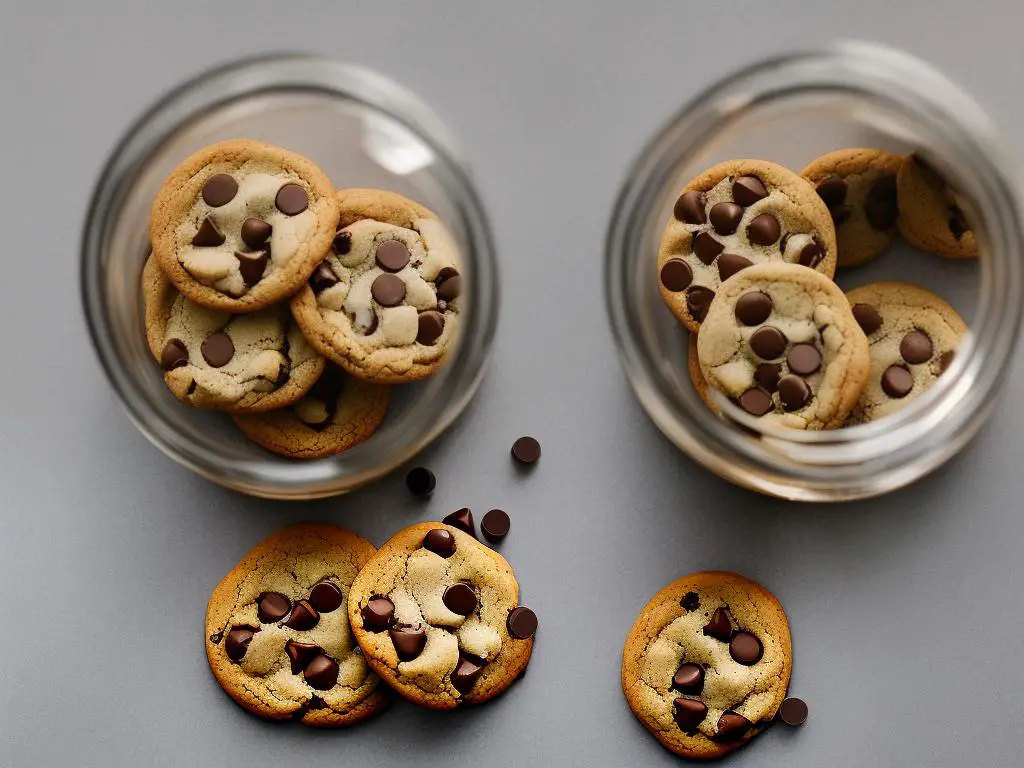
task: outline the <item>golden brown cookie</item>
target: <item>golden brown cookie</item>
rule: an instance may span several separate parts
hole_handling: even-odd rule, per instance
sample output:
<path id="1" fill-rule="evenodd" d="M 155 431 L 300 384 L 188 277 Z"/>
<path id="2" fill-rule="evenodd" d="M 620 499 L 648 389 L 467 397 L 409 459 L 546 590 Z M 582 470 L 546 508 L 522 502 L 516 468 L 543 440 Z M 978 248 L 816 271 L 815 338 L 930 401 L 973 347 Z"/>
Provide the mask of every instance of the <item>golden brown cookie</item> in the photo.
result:
<path id="1" fill-rule="evenodd" d="M 349 589 L 360 568 L 373 556 L 375 549 L 368 541 L 337 526 L 311 523 L 292 526 L 273 533 L 249 552 L 215 589 L 209 601 L 205 622 L 207 659 L 218 682 L 237 703 L 258 716 L 274 720 L 298 719 L 306 725 L 330 727 L 352 724 L 386 707 L 390 698 L 379 678 L 369 669 L 351 634 L 346 608 Z"/>
<path id="2" fill-rule="evenodd" d="M 698 334 L 690 332 L 688 340 L 688 371 L 695 390 L 704 402 L 713 413 L 720 414 L 720 409 L 713 399 L 711 392 L 700 366 L 697 340 Z"/>
<path id="3" fill-rule="evenodd" d="M 626 699 L 639 721 L 669 750 L 686 758 L 707 759 L 722 757 L 748 742 L 773 720 L 786 695 L 792 668 L 792 646 L 788 620 L 780 604 L 767 589 L 732 572 L 699 572 L 682 578 L 666 586 L 644 607 L 626 639 L 622 663 L 622 686 Z"/>
<path id="4" fill-rule="evenodd" d="M 912 154 L 906 157 L 901 165 L 897 178 L 898 197 L 900 213 L 899 228 L 902 235 L 912 246 L 952 259 L 975 259 L 978 254 L 976 239 L 965 218 L 963 200 L 933 168 L 916 155 Z"/>

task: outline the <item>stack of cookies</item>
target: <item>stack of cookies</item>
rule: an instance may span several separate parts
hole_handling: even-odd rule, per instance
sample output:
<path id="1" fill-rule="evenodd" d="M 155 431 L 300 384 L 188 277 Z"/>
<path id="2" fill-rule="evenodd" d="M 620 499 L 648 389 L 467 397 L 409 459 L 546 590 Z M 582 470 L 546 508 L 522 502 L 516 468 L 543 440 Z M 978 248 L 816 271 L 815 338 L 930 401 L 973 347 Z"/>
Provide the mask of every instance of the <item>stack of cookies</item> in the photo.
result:
<path id="1" fill-rule="evenodd" d="M 937 172 L 915 155 L 903 157 L 879 150 L 847 148 L 820 156 L 799 174 L 767 161 L 738 160 L 721 163 L 694 178 L 679 195 L 659 246 L 658 277 L 662 298 L 691 335 L 689 369 L 695 387 L 712 410 L 719 411 L 713 388 L 753 417 L 795 429 L 829 429 L 873 421 L 896 411 L 929 389 L 948 367 L 968 328 L 949 303 L 922 286 L 885 281 L 859 287 L 845 294 L 833 281 L 837 269 L 864 265 L 884 252 L 898 233 L 916 247 L 953 259 L 977 258 L 977 243 L 965 220 L 962 200 Z"/>
<path id="2" fill-rule="evenodd" d="M 147 344 L 164 372 L 165 384 L 178 399 L 192 407 L 227 411 L 248 437 L 271 451 L 294 458 L 314 458 L 339 453 L 368 438 L 385 418 L 389 386 L 429 377 L 442 367 L 458 336 L 461 281 L 458 249 L 441 221 L 428 209 L 402 196 L 382 190 L 336 189 L 312 161 L 287 150 L 256 141 L 232 140 L 208 146 L 185 160 L 166 180 L 153 203 L 150 225 L 152 252 L 142 273 Z"/>

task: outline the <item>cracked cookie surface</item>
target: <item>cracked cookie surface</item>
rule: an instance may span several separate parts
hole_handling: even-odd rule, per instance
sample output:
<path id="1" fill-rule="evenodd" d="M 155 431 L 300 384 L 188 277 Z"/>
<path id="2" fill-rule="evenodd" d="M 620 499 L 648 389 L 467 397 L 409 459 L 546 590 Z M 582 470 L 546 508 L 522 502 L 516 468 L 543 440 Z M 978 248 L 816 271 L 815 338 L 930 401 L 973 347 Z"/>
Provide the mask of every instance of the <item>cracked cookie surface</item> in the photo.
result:
<path id="1" fill-rule="evenodd" d="M 732 572 L 701 572 L 686 576 L 666 586 L 645 605 L 628 635 L 623 652 L 622 691 L 637 718 L 667 749 L 684 757 L 706 759 L 721 757 L 746 743 L 771 722 L 786 695 L 792 668 L 792 646 L 788 619 L 776 598 L 761 586 Z"/>
<path id="2" fill-rule="evenodd" d="M 429 210 L 398 194 L 377 190 L 352 189 L 337 192 L 341 215 L 330 252 L 314 271 L 306 286 L 292 299 L 292 311 L 310 342 L 319 352 L 363 380 L 386 384 L 402 383 L 430 376 L 440 367 L 457 340 L 462 279 L 457 247 L 442 222 Z"/>
<path id="3" fill-rule="evenodd" d="M 177 289 L 199 305 L 232 312 L 249 312 L 285 299 L 297 291 L 329 249 L 338 217 L 337 204 L 329 179 L 314 163 L 292 152 L 257 141 L 231 140 L 211 145 L 190 156 L 169 176 L 155 198 L 150 221 L 150 236 L 156 260 Z"/>
<path id="4" fill-rule="evenodd" d="M 510 566 L 500 555 L 456 527 L 433 522 L 414 525 L 402 531 L 385 544 L 357 576 L 349 598 L 349 617 L 357 640 L 372 668 L 402 696 L 425 707 L 442 709 L 483 702 L 507 689 L 525 669 L 531 655 L 536 621 L 529 609 L 518 607 L 518 584 Z"/>
<path id="5" fill-rule="evenodd" d="M 828 208 L 808 182 L 790 170 L 769 162 L 756 160 L 734 160 L 718 164 L 690 181 L 675 203 L 673 213 L 662 234 L 658 258 L 658 273 L 661 296 L 678 319 L 694 333 L 700 326 L 721 283 L 738 272 L 755 264 L 778 262 L 805 265 L 831 278 L 835 272 L 837 256 L 835 230 Z"/>
<path id="6" fill-rule="evenodd" d="M 821 274 L 801 266 L 773 263 L 750 267 L 722 284 L 698 336 L 698 358 L 706 381 L 752 415 L 780 426 L 801 429 L 823 429 L 841 426 L 859 398 L 868 374 L 868 343 L 843 293 L 832 281 Z"/>
<path id="7" fill-rule="evenodd" d="M 898 200 L 900 213 L 899 228 L 902 235 L 910 244 L 920 249 L 951 259 L 973 259 L 978 257 L 978 247 L 974 233 L 970 228 L 965 216 L 965 202 L 937 171 L 915 154 L 910 154 L 902 161 L 897 178 Z"/>
<path id="8" fill-rule="evenodd" d="M 390 699 L 378 676 L 370 670 L 351 634 L 346 608 L 349 589 L 360 568 L 370 559 L 376 550 L 368 541 L 337 526 L 322 524 L 300 524 L 276 531 L 250 551 L 214 590 L 207 607 L 205 644 L 208 662 L 219 684 L 241 706 L 261 717 L 277 720 L 300 719 L 305 725 L 331 727 L 354 723 L 384 708 Z"/>
<path id="9" fill-rule="evenodd" d="M 260 412 L 287 406 L 302 397 L 323 372 L 325 361 L 309 345 L 284 304 L 245 314 L 235 315 L 197 305 L 178 292 L 150 257 L 143 270 L 143 292 L 147 341 L 152 354 L 163 370 L 166 385 L 178 399 L 194 407 L 239 412 Z"/>

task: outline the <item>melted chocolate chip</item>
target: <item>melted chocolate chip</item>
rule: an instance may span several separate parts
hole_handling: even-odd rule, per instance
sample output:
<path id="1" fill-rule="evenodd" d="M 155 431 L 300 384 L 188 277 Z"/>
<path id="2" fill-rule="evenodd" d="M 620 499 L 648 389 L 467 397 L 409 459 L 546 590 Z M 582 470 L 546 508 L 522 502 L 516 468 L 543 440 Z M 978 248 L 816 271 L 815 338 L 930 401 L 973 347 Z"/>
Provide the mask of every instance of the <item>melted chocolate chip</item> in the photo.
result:
<path id="1" fill-rule="evenodd" d="M 235 349 L 231 339 L 225 332 L 215 332 L 207 337 L 201 344 L 201 353 L 207 364 L 214 368 L 220 368 L 227 364 L 233 357 Z"/>
<path id="2" fill-rule="evenodd" d="M 288 216 L 292 216 L 297 215 L 305 211 L 308 206 L 308 195 L 305 189 L 297 184 L 291 183 L 287 183 L 280 188 L 275 198 L 275 205 L 280 212 Z"/>
<path id="3" fill-rule="evenodd" d="M 929 361 L 933 355 L 934 348 L 931 340 L 925 333 L 919 330 L 915 330 L 907 333 L 902 340 L 900 344 L 900 351 L 901 355 L 906 362 L 912 364 L 919 364 Z"/>
<path id="4" fill-rule="evenodd" d="M 461 295 L 462 289 L 462 277 L 454 268 L 443 268 L 439 273 L 435 281 L 437 299 L 447 302 L 453 301 Z"/>
<path id="5" fill-rule="evenodd" d="M 703 322 L 707 315 L 711 303 L 714 298 L 714 292 L 707 288 L 699 286 L 691 286 L 686 293 L 686 303 L 689 314 L 698 322 Z"/>
<path id="6" fill-rule="evenodd" d="M 896 399 L 900 399 L 908 395 L 913 388 L 914 382 L 913 377 L 909 370 L 901 365 L 895 364 L 888 367 L 881 377 L 881 388 L 888 396 Z"/>
<path id="7" fill-rule="evenodd" d="M 384 273 L 377 276 L 371 285 L 371 295 L 376 302 L 383 307 L 393 307 L 402 303 L 406 294 L 406 287 L 404 282 L 394 274 Z"/>
<path id="8" fill-rule="evenodd" d="M 687 733 L 691 733 L 695 732 L 700 724 L 705 718 L 707 714 L 707 706 L 702 702 L 698 700 L 679 697 L 675 699 L 674 704 L 675 711 L 674 716 L 675 721 L 682 730 Z"/>
<path id="9" fill-rule="evenodd" d="M 763 654 L 763 647 L 759 639 L 751 633 L 744 630 L 733 636 L 730 642 L 730 654 L 737 663 L 747 666 L 752 666 L 760 660 Z"/>
<path id="10" fill-rule="evenodd" d="M 735 316 L 743 325 L 754 326 L 763 323 L 770 316 L 773 306 L 772 298 L 761 291 L 751 291 L 742 295 L 737 301 L 735 308 Z"/>
<path id="11" fill-rule="evenodd" d="M 768 193 L 764 185 L 761 180 L 754 176 L 744 176 L 734 179 L 732 186 L 732 194 L 734 201 L 745 208 L 767 197 Z"/>
<path id="12" fill-rule="evenodd" d="M 172 337 L 165 345 L 161 353 L 160 363 L 163 370 L 168 371 L 187 365 L 189 361 L 189 357 L 187 349 L 183 341 Z"/>
<path id="13" fill-rule="evenodd" d="M 241 238 L 248 247 L 253 250 L 263 250 L 263 247 L 272 234 L 272 225 L 258 218 L 250 217 L 243 222 L 240 232 Z"/>
<path id="14" fill-rule="evenodd" d="M 389 628 L 393 624 L 395 609 L 394 603 L 386 597 L 376 596 L 371 598 L 361 612 L 364 629 L 374 632 L 382 631 Z"/>
<path id="15" fill-rule="evenodd" d="M 703 634 L 725 642 L 727 642 L 731 639 L 732 629 L 731 623 L 727 613 L 724 608 L 719 607 L 714 612 L 710 620 L 703 628 Z"/>
<path id="16" fill-rule="evenodd" d="M 701 192 L 691 191 L 682 194 L 677 200 L 674 207 L 674 215 L 677 220 L 694 225 L 704 224 L 706 221 L 706 215 L 702 196 Z"/>
<path id="17" fill-rule="evenodd" d="M 317 644 L 288 640 L 285 645 L 285 649 L 290 661 L 290 666 L 292 674 L 300 674 L 318 654 L 322 653 L 322 649 Z"/>
<path id="18" fill-rule="evenodd" d="M 713 228 L 719 235 L 730 235 L 734 233 L 738 227 L 743 214 L 743 209 L 741 206 L 731 202 L 721 202 L 712 207 L 709 214 L 710 221 Z"/>
<path id="19" fill-rule="evenodd" d="M 752 387 L 739 396 L 738 403 L 743 409 L 754 416 L 761 416 L 769 412 L 774 408 L 774 404 L 771 395 L 765 390 L 758 387 Z"/>
<path id="20" fill-rule="evenodd" d="M 460 652 L 458 662 L 450 677 L 451 683 L 460 694 L 465 694 L 470 690 L 482 673 L 486 663 L 484 660 Z"/>
<path id="21" fill-rule="evenodd" d="M 816 188 L 818 195 L 829 209 L 842 204 L 845 200 L 848 189 L 847 183 L 842 179 L 838 177 L 832 177 L 819 183 Z"/>
<path id="22" fill-rule="evenodd" d="M 311 687 L 317 690 L 330 690 L 337 682 L 340 669 L 338 663 L 321 652 L 307 664 L 303 673 L 304 678 Z"/>
<path id="23" fill-rule="evenodd" d="M 340 255 L 344 255 L 349 253 L 351 248 L 351 234 L 345 230 L 338 230 L 332 242 L 332 249 L 335 254 Z"/>
<path id="24" fill-rule="evenodd" d="M 777 218 L 771 214 L 761 214 L 752 220 L 747 228 L 747 236 L 751 243 L 758 245 L 767 246 L 772 244 L 779 240 L 781 233 L 781 227 Z"/>
<path id="25" fill-rule="evenodd" d="M 456 552 L 456 543 L 454 535 L 446 529 L 438 528 L 428 532 L 424 538 L 423 543 L 424 548 L 444 558 L 449 558 Z"/>
<path id="26" fill-rule="evenodd" d="M 883 231 L 891 229 L 896 223 L 899 214 L 897 202 L 897 184 L 895 175 L 888 175 L 878 180 L 871 188 L 865 201 L 865 215 L 870 225 L 876 230 Z"/>
<path id="27" fill-rule="evenodd" d="M 681 259 L 671 259 L 664 264 L 660 273 L 660 278 L 663 286 L 668 290 L 672 292 L 680 292 L 686 289 L 691 284 L 693 277 L 692 270 L 686 262 Z"/>
<path id="28" fill-rule="evenodd" d="M 720 278 L 723 282 L 736 273 L 752 265 L 750 260 L 740 255 L 729 253 L 723 253 L 719 258 L 717 264 Z"/>
<path id="29" fill-rule="evenodd" d="M 328 613 L 332 612 L 341 606 L 343 601 L 343 592 L 335 583 L 328 581 L 320 583 L 313 587 L 310 594 L 309 601 L 314 608 L 321 613 Z"/>
<path id="30" fill-rule="evenodd" d="M 225 651 L 230 660 L 236 662 L 240 662 L 244 657 L 247 651 L 248 646 L 255 634 L 260 629 L 246 626 L 240 626 L 238 627 L 233 627 L 227 634 L 225 642 Z"/>
<path id="31" fill-rule="evenodd" d="M 220 207 L 231 201 L 237 193 L 238 185 L 234 178 L 228 174 L 220 173 L 211 177 L 205 184 L 202 190 L 202 196 L 205 202 L 212 207 Z"/>
<path id="32" fill-rule="evenodd" d="M 265 623 L 272 623 L 278 621 L 286 616 L 291 609 L 291 602 L 287 596 L 277 592 L 267 592 L 260 595 L 258 599 L 257 612 L 260 622 Z"/>
<path id="33" fill-rule="evenodd" d="M 699 596 L 696 592 L 690 591 L 683 596 L 680 602 L 681 607 L 686 611 L 690 612 L 698 609 L 700 604 Z"/>
<path id="34" fill-rule="evenodd" d="M 397 654 L 400 661 L 409 661 L 419 656 L 425 646 L 427 639 L 425 631 L 421 628 L 403 627 L 397 627 L 389 630 L 389 635 L 394 645 Z"/>
<path id="35" fill-rule="evenodd" d="M 757 356 L 764 360 L 773 360 L 781 357 L 786 348 L 788 341 L 782 331 L 773 326 L 763 326 L 753 333 L 749 340 L 750 347 Z"/>
<path id="36" fill-rule="evenodd" d="M 315 269 L 309 280 L 309 283 L 314 293 L 318 295 L 325 290 L 337 284 L 339 280 L 326 260 Z"/>
<path id="37" fill-rule="evenodd" d="M 717 743 L 729 743 L 739 741 L 749 731 L 752 726 L 751 722 L 742 716 L 734 712 L 726 711 L 721 716 L 717 724 L 717 732 L 710 738 Z"/>
<path id="38" fill-rule="evenodd" d="M 811 391 L 809 386 L 803 378 L 795 375 L 788 375 L 780 379 L 778 386 L 779 399 L 785 411 L 790 412 L 798 410 L 806 405 L 811 400 Z"/>
<path id="39" fill-rule="evenodd" d="M 207 216 L 204 220 L 191 242 L 192 245 L 198 247 L 214 247 L 222 245 L 225 242 L 226 238 L 211 217 Z"/>
<path id="40" fill-rule="evenodd" d="M 673 677 L 672 688 L 686 694 L 696 695 L 702 692 L 704 685 L 704 669 L 695 663 L 684 663 L 679 668 Z"/>
<path id="41" fill-rule="evenodd" d="M 445 606 L 451 611 L 456 614 L 464 616 L 468 616 L 477 608 L 478 602 L 476 594 L 472 588 L 467 584 L 459 582 L 448 587 L 443 594 L 442 599 Z"/>
<path id="42" fill-rule="evenodd" d="M 434 310 L 428 310 L 418 314 L 418 324 L 416 341 L 420 344 L 428 346 L 435 344 L 442 334 L 444 327 L 444 317 L 441 313 Z"/>
<path id="43" fill-rule="evenodd" d="M 852 312 L 858 324 L 866 335 L 870 336 L 880 328 L 882 324 L 882 318 L 878 310 L 869 304 L 861 303 L 853 304 Z"/>
<path id="44" fill-rule="evenodd" d="M 261 280 L 265 272 L 269 257 L 269 252 L 265 250 L 250 253 L 246 252 L 235 252 L 235 256 L 239 263 L 240 273 L 246 286 L 252 286 Z"/>
<path id="45" fill-rule="evenodd" d="M 798 262 L 801 265 L 812 269 L 817 267 L 824 259 L 824 251 L 817 241 L 812 241 L 804 246 L 801 250 Z"/>
<path id="46" fill-rule="evenodd" d="M 693 252 L 703 264 L 708 265 L 714 262 L 715 258 L 724 250 L 724 245 L 715 240 L 708 232 L 701 232 L 694 237 L 693 244 Z"/>
<path id="47" fill-rule="evenodd" d="M 390 240 L 382 243 L 376 248 L 375 258 L 377 265 L 382 269 L 388 272 L 398 272 L 404 268 L 408 263 L 410 259 L 410 253 L 405 244 L 397 240 Z"/>
<path id="48" fill-rule="evenodd" d="M 300 600 L 294 604 L 291 615 L 284 623 L 285 626 L 296 630 L 303 631 L 311 629 L 319 623 L 320 617 L 319 612 L 306 600 Z"/>
<path id="49" fill-rule="evenodd" d="M 812 374 L 820 368 L 823 358 L 815 345 L 807 343 L 792 345 L 787 356 L 787 364 L 790 371 L 801 376 L 807 376 Z"/>

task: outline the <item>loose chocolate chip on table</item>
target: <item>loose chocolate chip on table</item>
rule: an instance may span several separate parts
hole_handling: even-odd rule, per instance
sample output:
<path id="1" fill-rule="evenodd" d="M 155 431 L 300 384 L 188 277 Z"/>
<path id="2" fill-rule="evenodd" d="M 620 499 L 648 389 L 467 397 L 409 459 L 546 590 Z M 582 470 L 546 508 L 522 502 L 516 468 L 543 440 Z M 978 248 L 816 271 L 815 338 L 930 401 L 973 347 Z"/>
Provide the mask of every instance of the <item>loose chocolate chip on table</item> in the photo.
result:
<path id="1" fill-rule="evenodd" d="M 768 196 L 768 193 L 763 183 L 756 176 L 743 176 L 738 178 L 734 179 L 732 186 L 732 195 L 735 202 L 744 207 L 749 206 Z"/>
<path id="2" fill-rule="evenodd" d="M 441 598 L 445 606 L 454 613 L 464 616 L 471 614 L 476 608 L 478 603 L 476 595 L 472 588 L 467 584 L 459 582 L 448 587 Z"/>
<path id="3" fill-rule="evenodd" d="M 294 604 L 291 615 L 284 623 L 285 626 L 297 630 L 303 631 L 311 629 L 317 625 L 320 619 L 319 612 L 306 600 L 300 600 Z"/>
<path id="4" fill-rule="evenodd" d="M 364 628 L 370 631 L 382 631 L 390 627 L 394 619 L 395 605 L 388 597 L 376 596 L 370 599 L 362 610 L 362 615 Z"/>
<path id="5" fill-rule="evenodd" d="M 847 193 L 848 185 L 843 179 L 837 177 L 823 180 L 818 184 L 816 189 L 819 196 L 826 205 L 830 209 L 843 203 Z"/>
<path id="6" fill-rule="evenodd" d="M 396 652 L 400 661 L 409 661 L 419 656 L 425 646 L 427 639 L 425 631 L 421 628 L 397 627 L 389 630 L 389 635 L 395 647 Z"/>
<path id="7" fill-rule="evenodd" d="M 248 247 L 254 250 L 261 250 L 272 233 L 272 225 L 258 218 L 250 217 L 243 222 L 240 232 L 241 238 Z"/>
<path id="8" fill-rule="evenodd" d="M 871 188 L 865 201 L 865 214 L 870 225 L 877 230 L 884 231 L 892 228 L 896 223 L 898 216 L 897 191 L 897 184 L 895 175 L 889 175 L 878 180 Z"/>
<path id="9" fill-rule="evenodd" d="M 701 192 L 691 191 L 682 194 L 677 200 L 674 207 L 674 215 L 676 219 L 689 224 L 702 224 L 706 222 L 706 215 Z"/>
<path id="10" fill-rule="evenodd" d="M 710 620 L 703 628 L 703 634 L 727 642 L 731 639 L 732 629 L 730 620 L 727 613 L 724 608 L 719 607 L 714 612 Z"/>
<path id="11" fill-rule="evenodd" d="M 900 399 L 906 396 L 913 388 L 914 382 L 913 377 L 909 370 L 901 365 L 895 364 L 888 367 L 881 377 L 881 386 L 884 392 L 889 396 L 895 399 Z"/>
<path id="12" fill-rule="evenodd" d="M 305 211 L 308 205 L 308 196 L 306 190 L 297 184 L 291 183 L 287 183 L 280 188 L 275 198 L 275 205 L 280 212 L 290 216 L 294 216 Z"/>
<path id="13" fill-rule="evenodd" d="M 306 681 L 312 688 L 319 690 L 328 690 L 336 684 L 339 673 L 339 666 L 336 661 L 322 653 L 313 658 L 306 667 L 303 674 Z"/>
<path id="14" fill-rule="evenodd" d="M 423 498 L 429 497 L 434 491 L 436 484 L 436 479 L 432 471 L 424 467 L 415 467 L 407 473 L 406 481 L 408 489 L 416 496 Z"/>
<path id="15" fill-rule="evenodd" d="M 725 235 L 729 235 L 734 233 L 738 227 L 743 214 L 743 209 L 741 206 L 731 202 L 722 202 L 713 206 L 710 210 L 709 216 L 712 227 L 718 234 Z"/>
<path id="16" fill-rule="evenodd" d="M 755 416 L 761 416 L 769 412 L 775 407 L 771 395 L 766 391 L 759 387 L 752 387 L 744 392 L 738 399 L 739 405 L 747 412 Z"/>
<path id="17" fill-rule="evenodd" d="M 530 609 L 522 605 L 511 610 L 508 615 L 506 623 L 506 627 L 510 635 L 516 639 L 527 639 L 533 636 L 536 632 L 538 625 L 538 620 L 536 614 Z"/>
<path id="18" fill-rule="evenodd" d="M 452 301 L 461 295 L 462 287 L 462 277 L 455 269 L 446 267 L 441 270 L 435 280 L 436 292 L 438 299 L 448 302 Z"/>
<path id="19" fill-rule="evenodd" d="M 448 530 L 441 528 L 437 528 L 428 532 L 424 538 L 423 543 L 424 548 L 444 558 L 449 558 L 455 553 L 456 547 L 455 537 Z"/>
<path id="20" fill-rule="evenodd" d="M 328 613 L 333 611 L 340 607 L 343 601 L 343 594 L 340 588 L 334 582 L 326 581 L 320 583 L 313 587 L 310 594 L 309 601 L 315 609 L 322 613 Z"/>
<path id="21" fill-rule="evenodd" d="M 259 595 L 257 610 L 259 620 L 263 623 L 272 623 L 278 621 L 286 616 L 291 609 L 291 601 L 283 594 L 276 592 L 269 592 Z"/>
<path id="22" fill-rule="evenodd" d="M 912 364 L 918 364 L 926 362 L 931 359 L 934 351 L 933 345 L 929 337 L 923 331 L 915 330 L 907 333 L 902 340 L 900 346 L 900 351 L 901 355 L 906 362 Z"/>
<path id="23" fill-rule="evenodd" d="M 290 661 L 290 665 L 292 674 L 297 674 L 303 671 L 309 664 L 315 656 L 322 653 L 322 649 L 315 644 L 291 640 L 287 640 L 285 649 Z"/>
<path id="24" fill-rule="evenodd" d="M 803 378 L 795 375 L 787 375 L 780 380 L 778 386 L 779 399 L 785 411 L 790 412 L 797 410 L 805 406 L 811 398 L 811 391 L 809 386 Z"/>
<path id="25" fill-rule="evenodd" d="M 683 693 L 696 695 L 702 692 L 704 685 L 704 669 L 695 663 L 684 663 L 678 669 L 673 678 L 672 688 L 678 690 Z"/>
<path id="26" fill-rule="evenodd" d="M 532 464 L 539 460 L 541 453 L 541 447 L 539 441 L 532 437 L 528 436 L 524 436 L 517 439 L 512 446 L 511 453 L 512 457 L 517 461 L 524 464 Z"/>
<path id="27" fill-rule="evenodd" d="M 376 248 L 375 259 L 377 264 L 380 268 L 390 272 L 397 272 L 404 268 L 408 263 L 410 259 L 410 253 L 405 244 L 397 240 L 390 240 L 382 243 Z"/>
<path id="28" fill-rule="evenodd" d="M 813 269 L 821 263 L 824 257 L 824 252 L 820 245 L 815 240 L 802 247 L 798 261 L 799 264 Z"/>
<path id="29" fill-rule="evenodd" d="M 168 371 L 187 365 L 189 361 L 188 351 L 183 341 L 175 338 L 169 340 L 165 345 L 161 353 L 161 358 L 160 363 L 163 370 Z"/>
<path id="30" fill-rule="evenodd" d="M 724 245 L 715 240 L 708 232 L 701 232 L 694 237 L 693 244 L 693 251 L 700 261 L 706 265 L 710 265 L 715 259 L 724 249 Z"/>
<path id="31" fill-rule="evenodd" d="M 332 250 L 338 255 L 343 255 L 348 254 L 351 248 L 351 234 L 346 231 L 338 231 L 332 243 Z"/>
<path id="32" fill-rule="evenodd" d="M 388 273 L 383 273 L 376 278 L 371 285 L 371 294 L 374 300 L 383 307 L 392 307 L 401 304 L 406 294 L 406 285 L 398 276 Z"/>
<path id="33" fill-rule="evenodd" d="M 191 242 L 192 245 L 198 247 L 214 247 L 222 245 L 226 239 L 225 235 L 220 230 L 212 219 L 208 216 L 204 220 Z"/>
<path id="34" fill-rule="evenodd" d="M 870 336 L 882 326 L 882 318 L 879 312 L 872 305 L 861 303 L 852 306 L 852 312 L 856 321 L 866 335 Z"/>
<path id="35" fill-rule="evenodd" d="M 700 603 L 699 596 L 696 592 L 690 591 L 684 595 L 680 602 L 681 607 L 688 612 L 696 610 L 699 608 Z"/>
<path id="36" fill-rule="evenodd" d="M 317 295 L 323 291 L 337 284 L 339 280 L 329 265 L 326 261 L 318 265 L 309 279 L 309 283 L 313 291 Z"/>
<path id="37" fill-rule="evenodd" d="M 950 206 L 949 213 L 948 226 L 952 235 L 958 240 L 962 238 L 965 233 L 969 230 L 966 220 L 960 208 L 956 206 Z"/>
<path id="38" fill-rule="evenodd" d="M 205 184 L 202 190 L 202 196 L 205 202 L 212 207 L 220 207 L 231 201 L 237 193 L 238 185 L 232 176 L 224 173 L 219 173 L 211 177 Z"/>
<path id="39" fill-rule="evenodd" d="M 723 253 L 719 258 L 717 264 L 720 278 L 723 282 L 738 272 L 752 265 L 750 260 L 740 255 L 729 253 Z"/>
<path id="40" fill-rule="evenodd" d="M 418 325 L 416 341 L 421 344 L 429 346 L 434 344 L 437 340 L 442 335 L 444 327 L 444 318 L 442 314 L 434 310 L 428 310 L 418 314 Z"/>
<path id="41" fill-rule="evenodd" d="M 235 252 L 235 256 L 239 263 L 240 273 L 246 285 L 251 286 L 257 283 L 263 276 L 268 262 L 269 254 L 267 251 L 263 250 L 250 253 L 246 252 Z"/>
<path id="42" fill-rule="evenodd" d="M 767 319 L 771 313 L 773 306 L 772 298 L 761 291 L 751 291 L 742 295 L 737 301 L 735 308 L 735 316 L 742 323 L 747 326 L 759 325 Z"/>
<path id="43" fill-rule="evenodd" d="M 699 322 L 703 322 L 707 315 L 711 303 L 715 295 L 713 291 L 707 288 L 699 286 L 691 286 L 686 293 L 686 303 L 688 312 L 693 318 Z"/>
<path id="44" fill-rule="evenodd" d="M 492 543 L 500 541 L 507 535 L 510 529 L 510 519 L 507 513 L 499 509 L 492 509 L 483 516 L 480 527 L 482 533 L 485 538 Z"/>
<path id="45" fill-rule="evenodd" d="M 225 332 L 215 332 L 207 337 L 202 343 L 201 352 L 204 359 L 211 367 L 218 368 L 223 367 L 232 359 L 235 350 L 231 339 Z"/>
<path id="46" fill-rule="evenodd" d="M 749 339 L 749 345 L 756 355 L 765 360 L 772 360 L 780 357 L 785 350 L 788 341 L 784 333 L 774 326 L 764 326 L 755 331 Z"/>
<path id="47" fill-rule="evenodd" d="M 234 627 L 227 633 L 225 643 L 225 650 L 230 660 L 237 662 L 241 661 L 247 650 L 248 646 L 258 629 L 246 626 Z"/>
<path id="48" fill-rule="evenodd" d="M 803 376 L 811 375 L 820 368 L 823 358 L 815 345 L 807 343 L 800 343 L 792 346 L 787 354 L 787 364 L 791 372 Z"/>
<path id="49" fill-rule="evenodd" d="M 467 693 L 473 686 L 482 673 L 486 663 L 481 659 L 460 652 L 458 662 L 456 667 L 451 674 L 450 679 L 453 686 L 462 694 Z"/>
<path id="50" fill-rule="evenodd" d="M 747 228 L 747 236 L 751 243 L 767 246 L 772 244 L 779 240 L 781 232 L 781 228 L 777 218 L 771 214 L 761 214 L 752 220 Z"/>
<path id="51" fill-rule="evenodd" d="M 761 659 L 763 652 L 763 647 L 761 642 L 756 636 L 749 632 L 744 630 L 737 633 L 730 641 L 730 654 L 734 660 L 740 664 L 747 666 L 751 666 L 757 663 Z"/>
<path id="52" fill-rule="evenodd" d="M 937 375 L 941 375 L 948 369 L 954 358 L 955 354 L 954 350 L 948 350 L 939 357 Z"/>
<path id="53" fill-rule="evenodd" d="M 443 518 L 442 522 L 458 529 L 476 538 L 473 516 L 470 508 L 462 508 L 454 512 Z"/>
<path id="54" fill-rule="evenodd" d="M 674 719 L 677 724 L 684 731 L 688 733 L 694 732 L 705 718 L 707 714 L 707 706 L 702 702 L 698 700 L 679 697 L 675 699 L 674 703 L 675 707 Z"/>
<path id="55" fill-rule="evenodd" d="M 781 378 L 782 366 L 776 363 L 761 363 L 756 368 L 754 374 L 754 379 L 757 384 L 769 393 L 773 393 L 777 391 L 780 378 Z"/>
<path id="56" fill-rule="evenodd" d="M 726 711 L 721 716 L 717 724 L 717 732 L 710 738 L 717 743 L 728 743 L 740 740 L 749 730 L 752 726 L 751 722 L 742 716 L 734 712 Z"/>
<path id="57" fill-rule="evenodd" d="M 778 715 L 780 720 L 787 725 L 792 726 L 800 726 L 805 722 L 808 716 L 808 705 L 802 700 L 795 697 L 789 697 L 784 700 L 780 707 Z"/>
<path id="58" fill-rule="evenodd" d="M 661 270 L 660 276 L 663 286 L 668 290 L 672 292 L 680 292 L 686 289 L 691 284 L 693 277 L 692 270 L 686 262 L 681 259 L 671 259 L 664 264 Z"/>

